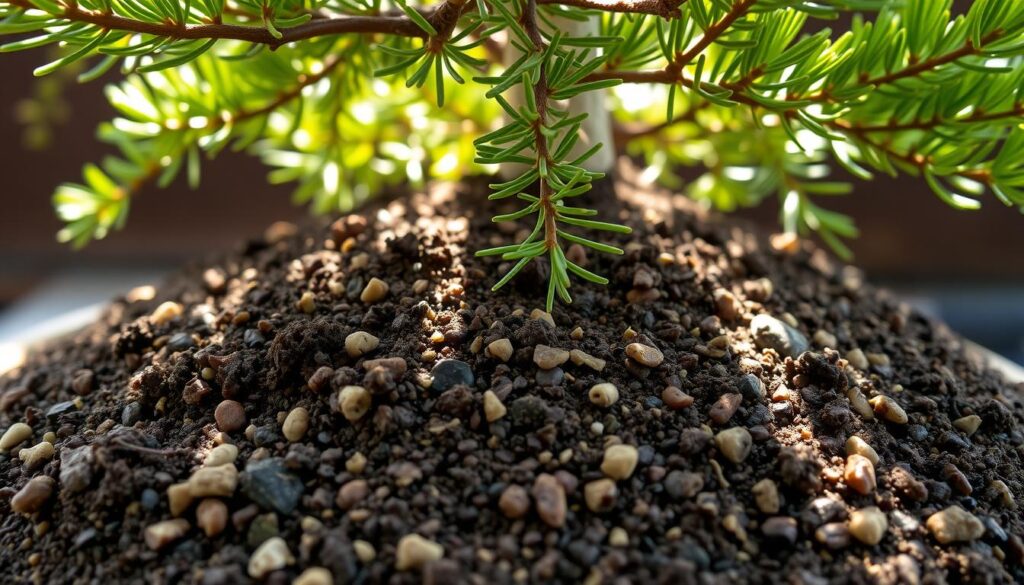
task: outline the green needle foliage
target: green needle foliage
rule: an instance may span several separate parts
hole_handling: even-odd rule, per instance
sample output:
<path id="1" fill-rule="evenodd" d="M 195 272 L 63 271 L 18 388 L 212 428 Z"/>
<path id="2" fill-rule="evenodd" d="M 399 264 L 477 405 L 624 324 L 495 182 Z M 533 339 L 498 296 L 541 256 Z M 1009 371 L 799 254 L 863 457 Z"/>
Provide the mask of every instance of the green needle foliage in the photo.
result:
<path id="1" fill-rule="evenodd" d="M 612 148 L 645 162 L 645 175 L 727 211 L 777 196 L 786 231 L 817 234 L 842 255 L 849 254 L 842 240 L 858 234 L 850 218 L 827 209 L 822 200 L 851 192 L 847 182 L 830 178 L 831 160 L 857 179 L 902 172 L 921 177 L 940 199 L 959 209 L 976 209 L 985 195 L 1024 210 L 1024 2 L 975 0 L 965 14 L 952 14 L 951 0 L 444 0 L 419 4 L 395 0 L 0 0 L 0 52 L 55 46 L 54 60 L 37 68 L 37 76 L 72 69 L 83 82 L 121 74 L 106 92 L 119 116 L 99 129 L 100 139 L 115 146 L 119 155 L 85 167 L 81 183 L 60 185 L 53 198 L 65 226 L 59 239 L 81 245 L 123 225 L 133 196 L 148 183 L 168 184 L 183 172 L 198 185 L 201 165 L 226 148 L 250 152 L 270 165 L 270 181 L 296 183 L 295 199 L 323 212 L 349 209 L 390 185 L 506 170 L 491 186 L 491 198 L 521 201 L 518 210 L 493 218 L 497 222 L 530 222 L 534 229 L 522 241 L 477 252 L 504 258 L 512 267 L 493 287 L 498 290 L 533 260 L 550 263 L 547 307 L 557 298 L 569 303 L 571 280 L 607 281 L 568 260 L 562 246 L 575 243 L 609 254 L 622 253 L 595 234 L 629 230 L 597 219 L 581 198 L 602 175 L 587 162 L 602 148 Z M 575 113 L 567 105 L 584 92 L 605 92 L 616 128 L 614 144 L 577 147 L 588 116 L 606 112 Z M 564 33 L 566 21 L 599 22 L 597 35 Z M 697 179 L 684 185 L 679 178 L 683 166 L 704 169 Z M 824 26 L 837 19 L 851 23 L 840 32 Z"/>

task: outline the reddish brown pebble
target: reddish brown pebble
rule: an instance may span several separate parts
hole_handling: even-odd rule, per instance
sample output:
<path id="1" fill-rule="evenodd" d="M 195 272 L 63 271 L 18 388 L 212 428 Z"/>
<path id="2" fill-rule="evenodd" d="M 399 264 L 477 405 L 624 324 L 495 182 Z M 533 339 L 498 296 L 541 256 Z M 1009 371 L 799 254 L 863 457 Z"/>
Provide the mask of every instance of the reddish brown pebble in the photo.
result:
<path id="1" fill-rule="evenodd" d="M 564 525 L 567 511 L 566 495 L 563 486 L 554 476 L 545 473 L 537 476 L 532 490 L 532 494 L 536 502 L 537 511 L 542 521 L 552 528 L 559 528 Z"/>
<path id="2" fill-rule="evenodd" d="M 499 499 L 499 507 L 504 515 L 511 519 L 517 519 L 522 517 L 529 511 L 530 503 L 529 496 L 524 488 L 518 485 L 511 485 L 504 490 Z"/>
<path id="3" fill-rule="evenodd" d="M 227 524 L 228 512 L 226 504 L 219 499 L 209 498 L 203 500 L 198 506 L 196 512 L 196 520 L 198 525 L 203 531 L 207 537 L 213 537 L 219 534 L 223 531 Z"/>
<path id="4" fill-rule="evenodd" d="M 205 381 L 199 378 L 194 378 L 184 387 L 182 394 L 183 401 L 191 405 L 196 405 L 200 403 L 203 397 L 209 394 L 213 391 L 212 387 Z"/>
<path id="5" fill-rule="evenodd" d="M 39 476 L 32 479 L 20 490 L 14 495 L 10 502 L 11 508 L 14 512 L 25 514 L 31 514 L 37 512 L 49 500 L 53 493 L 54 483 L 53 479 L 47 476 Z"/>
<path id="6" fill-rule="evenodd" d="M 217 426 L 220 431 L 229 433 L 237 431 L 243 428 L 246 422 L 246 418 L 243 406 L 239 402 L 232 400 L 222 400 L 216 408 L 214 414 Z"/>
<path id="7" fill-rule="evenodd" d="M 664 389 L 662 393 L 662 399 L 668 408 L 674 410 L 678 410 L 690 407 L 694 403 L 694 398 L 684 392 L 680 388 L 673 386 L 669 386 Z"/>
<path id="8" fill-rule="evenodd" d="M 876 484 L 876 477 L 874 467 L 870 460 L 866 457 L 858 454 L 852 454 L 847 457 L 844 475 L 845 480 L 848 486 L 859 494 L 866 495 L 871 493 L 875 490 Z"/>
<path id="9" fill-rule="evenodd" d="M 94 384 L 94 371 L 87 369 L 77 370 L 72 379 L 71 386 L 74 393 L 80 396 L 87 396 L 92 392 Z"/>
<path id="10" fill-rule="evenodd" d="M 728 393 L 721 396 L 712 406 L 709 412 L 709 416 L 714 423 L 721 425 L 727 423 L 732 417 L 738 408 L 742 401 L 742 395 L 734 393 Z"/>
<path id="11" fill-rule="evenodd" d="M 369 487 L 367 481 L 359 479 L 350 481 L 342 486 L 338 492 L 335 501 L 339 508 L 346 511 L 351 509 L 365 499 L 369 493 Z"/>

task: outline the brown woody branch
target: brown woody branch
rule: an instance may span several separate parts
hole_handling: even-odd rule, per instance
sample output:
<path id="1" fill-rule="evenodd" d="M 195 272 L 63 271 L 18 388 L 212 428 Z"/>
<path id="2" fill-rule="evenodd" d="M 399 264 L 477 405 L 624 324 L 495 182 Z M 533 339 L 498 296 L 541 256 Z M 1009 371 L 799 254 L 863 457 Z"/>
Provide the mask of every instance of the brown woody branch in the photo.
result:
<path id="1" fill-rule="evenodd" d="M 321 36 L 352 33 L 379 33 L 401 36 L 422 38 L 428 36 L 407 16 L 345 16 L 326 18 L 315 18 L 301 25 L 280 30 L 282 37 L 277 39 L 264 27 L 213 22 L 205 24 L 188 24 L 176 22 L 156 23 L 129 18 L 107 12 L 87 10 L 75 4 L 68 4 L 63 13 L 55 16 L 71 21 L 95 25 L 107 30 L 116 30 L 176 39 L 229 39 L 267 45 L 274 48 L 287 43 Z M 26 9 L 35 8 L 28 0 L 8 0 L 10 5 Z"/>
<path id="2" fill-rule="evenodd" d="M 642 14 L 656 15 L 665 18 L 674 18 L 680 15 L 679 7 L 688 0 L 537 0 L 536 4 L 545 5 L 558 5 L 611 12 Z"/>
<path id="3" fill-rule="evenodd" d="M 868 136 L 869 132 L 858 128 L 844 127 L 836 121 L 827 121 L 825 125 L 854 137 L 860 141 L 883 152 L 887 155 L 908 165 L 915 167 L 923 172 L 932 162 L 931 157 L 915 152 L 906 153 L 898 151 L 887 142 L 881 142 L 873 140 Z M 974 169 L 964 169 L 953 174 L 989 185 L 993 182 L 992 173 L 987 169 L 976 168 Z"/>
<path id="4" fill-rule="evenodd" d="M 144 34 L 173 39 L 213 39 L 236 40 L 266 45 L 273 48 L 292 42 L 323 36 L 343 34 L 372 34 L 376 33 L 425 39 L 428 35 L 417 24 L 405 15 L 353 15 L 324 17 L 319 15 L 308 22 L 292 27 L 280 29 L 281 38 L 275 38 L 265 27 L 215 22 L 200 24 L 188 24 L 181 22 L 152 22 L 125 17 L 110 12 L 85 9 L 73 2 L 68 2 L 62 13 L 54 16 L 70 21 L 95 25 L 104 29 Z M 678 15 L 678 7 L 684 0 L 539 0 L 545 4 L 556 4 L 618 12 L 661 15 L 667 18 Z M 445 0 L 424 16 L 438 32 L 441 39 L 446 39 L 469 4 L 467 0 Z M 9 5 L 27 10 L 37 8 L 28 0 L 6 0 Z"/>
<path id="5" fill-rule="evenodd" d="M 549 95 L 546 72 L 546 63 L 540 63 L 538 78 L 532 89 L 538 113 L 538 117 L 533 127 L 538 165 L 542 159 L 547 163 L 551 162 L 547 138 L 542 131 L 547 122 L 547 106 Z M 544 216 L 545 249 L 549 251 L 557 247 L 556 207 L 552 201 L 552 192 L 545 177 L 540 177 L 539 186 L 540 206 Z M 531 39 L 535 51 L 539 53 L 545 51 L 545 44 L 537 20 L 537 0 L 527 0 L 521 18 L 523 29 Z M 523 90 L 530 91 L 531 87 Z"/>

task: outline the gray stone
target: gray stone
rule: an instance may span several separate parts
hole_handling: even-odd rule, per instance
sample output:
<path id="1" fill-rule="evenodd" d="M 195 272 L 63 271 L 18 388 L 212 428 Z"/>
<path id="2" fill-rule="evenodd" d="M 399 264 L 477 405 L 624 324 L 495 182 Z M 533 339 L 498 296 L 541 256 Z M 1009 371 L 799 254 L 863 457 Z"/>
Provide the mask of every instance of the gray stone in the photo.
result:
<path id="1" fill-rule="evenodd" d="M 249 463 L 241 476 L 241 489 L 243 494 L 263 508 L 273 510 L 285 516 L 295 510 L 304 491 L 304 485 L 300 479 L 287 471 L 278 459 L 272 458 Z"/>
<path id="2" fill-rule="evenodd" d="M 564 371 L 558 367 L 547 370 L 538 370 L 538 371 L 535 377 L 536 383 L 541 386 L 558 386 L 562 384 L 564 377 Z"/>
<path id="3" fill-rule="evenodd" d="M 141 419 L 141 404 L 137 402 L 128 402 L 122 411 L 122 425 L 128 427 L 132 426 Z"/>
<path id="4" fill-rule="evenodd" d="M 65 401 L 53 405 L 46 411 L 45 416 L 52 421 L 54 421 L 64 414 L 75 410 L 75 405 L 73 401 Z"/>
<path id="5" fill-rule="evenodd" d="M 431 388 L 438 392 L 443 392 L 457 385 L 461 385 L 472 386 L 475 381 L 475 377 L 470 366 L 465 362 L 458 360 L 447 359 L 439 362 L 434 366 L 431 372 L 433 380 Z"/>
<path id="6" fill-rule="evenodd" d="M 91 446 L 87 445 L 72 449 L 65 449 L 61 450 L 60 481 L 62 492 L 77 493 L 87 488 L 92 479 L 92 471 L 93 455 Z"/>
<path id="7" fill-rule="evenodd" d="M 738 388 L 745 400 L 756 402 L 762 401 L 765 397 L 765 388 L 763 383 L 760 378 L 753 374 L 746 374 L 739 381 Z"/>
<path id="8" fill-rule="evenodd" d="M 759 349 L 771 348 L 781 355 L 796 358 L 809 348 L 808 340 L 802 333 L 783 322 L 771 316 L 762 314 L 755 317 L 750 324 L 755 339 L 755 343 Z"/>

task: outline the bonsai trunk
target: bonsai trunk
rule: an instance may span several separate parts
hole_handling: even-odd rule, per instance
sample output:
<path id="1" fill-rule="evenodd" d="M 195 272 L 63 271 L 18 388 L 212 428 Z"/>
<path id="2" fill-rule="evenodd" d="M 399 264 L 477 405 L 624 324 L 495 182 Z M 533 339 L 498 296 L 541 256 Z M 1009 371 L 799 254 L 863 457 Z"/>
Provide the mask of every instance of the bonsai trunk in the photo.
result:
<path id="1" fill-rule="evenodd" d="M 602 212 L 617 208 L 613 176 L 616 158 L 610 113 L 606 105 L 607 96 L 606 90 L 585 92 L 568 101 L 568 108 L 571 116 L 586 112 L 588 116 L 583 122 L 580 130 L 581 136 L 571 152 L 570 157 L 582 155 L 586 150 L 599 143 L 605 146 L 582 165 L 589 170 L 606 173 L 607 177 L 603 180 L 595 182 L 592 190 L 584 196 L 590 204 Z M 553 19 L 566 34 L 574 36 L 598 35 L 600 31 L 600 23 L 596 18 L 580 21 L 562 18 Z M 500 174 L 509 177 L 517 175 L 523 171 L 522 165 L 516 164 L 502 165 Z M 510 45 L 506 52 L 506 63 L 511 64 L 522 55 L 521 51 Z M 522 94 L 517 91 L 510 96 L 513 105 L 522 104 Z M 593 56 L 596 50 L 592 48 L 587 57 Z"/>

